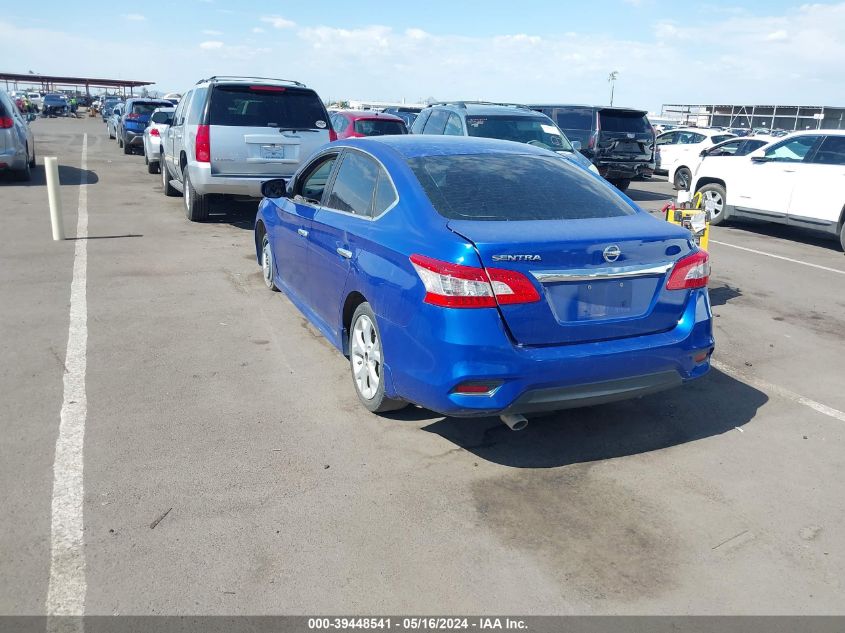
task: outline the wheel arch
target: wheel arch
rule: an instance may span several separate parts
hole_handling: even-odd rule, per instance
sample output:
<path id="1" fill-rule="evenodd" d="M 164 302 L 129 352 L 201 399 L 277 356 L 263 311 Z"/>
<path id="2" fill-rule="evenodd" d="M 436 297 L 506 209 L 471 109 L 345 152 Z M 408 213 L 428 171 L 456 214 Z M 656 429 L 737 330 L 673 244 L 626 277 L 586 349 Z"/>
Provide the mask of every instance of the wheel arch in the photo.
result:
<path id="1" fill-rule="evenodd" d="M 256 253 L 256 257 L 257 261 L 261 262 L 262 241 L 267 232 L 263 219 L 259 218 L 256 221 L 254 229 L 254 238 Z"/>
<path id="2" fill-rule="evenodd" d="M 703 177 L 698 179 L 695 190 L 698 191 L 704 186 L 710 184 L 716 184 L 722 186 L 727 191 L 726 183 L 723 179 L 712 177 Z"/>
<path id="3" fill-rule="evenodd" d="M 349 356 L 349 333 L 351 326 L 351 321 L 356 309 L 363 303 L 367 302 L 366 297 L 358 291 L 354 290 L 348 294 L 344 302 L 341 314 L 341 342 L 343 355 Z"/>

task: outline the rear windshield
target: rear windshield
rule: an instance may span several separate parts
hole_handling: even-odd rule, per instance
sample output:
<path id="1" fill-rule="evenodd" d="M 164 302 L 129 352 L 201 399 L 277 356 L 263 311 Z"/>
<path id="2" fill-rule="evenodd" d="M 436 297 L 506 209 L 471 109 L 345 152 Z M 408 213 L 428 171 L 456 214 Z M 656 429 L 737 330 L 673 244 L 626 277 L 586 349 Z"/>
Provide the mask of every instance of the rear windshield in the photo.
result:
<path id="1" fill-rule="evenodd" d="M 411 158 L 408 162 L 438 213 L 450 219 L 501 221 L 552 220 L 616 217 L 632 214 L 636 212 L 605 184 L 582 169 L 561 158 L 547 156 L 507 154 L 487 155 L 436 155 Z"/>
<path id="2" fill-rule="evenodd" d="M 162 107 L 162 103 L 156 103 L 134 102 L 132 106 L 131 114 L 146 115 L 151 114 L 155 109 Z"/>
<path id="3" fill-rule="evenodd" d="M 629 112 L 601 111 L 599 114 L 601 130 L 609 132 L 644 133 L 651 132 L 651 127 L 645 115 L 638 112 Z"/>
<path id="4" fill-rule="evenodd" d="M 491 138 L 527 143 L 547 149 L 572 151 L 569 141 L 550 120 L 544 117 L 510 116 L 466 116 L 466 123 L 468 136 Z"/>
<path id="5" fill-rule="evenodd" d="M 173 112 L 155 112 L 151 118 L 151 122 L 159 124 L 171 124 L 173 116 Z"/>
<path id="6" fill-rule="evenodd" d="M 405 125 L 401 122 L 397 121 L 382 119 L 364 119 L 355 121 L 354 128 L 356 133 L 371 136 L 406 134 L 407 132 Z"/>
<path id="7" fill-rule="evenodd" d="M 328 129 L 327 114 L 316 93 L 310 90 L 270 86 L 244 86 L 217 86 L 213 90 L 209 112 L 209 124 L 223 126 L 258 127 L 270 127 L 299 130 Z"/>

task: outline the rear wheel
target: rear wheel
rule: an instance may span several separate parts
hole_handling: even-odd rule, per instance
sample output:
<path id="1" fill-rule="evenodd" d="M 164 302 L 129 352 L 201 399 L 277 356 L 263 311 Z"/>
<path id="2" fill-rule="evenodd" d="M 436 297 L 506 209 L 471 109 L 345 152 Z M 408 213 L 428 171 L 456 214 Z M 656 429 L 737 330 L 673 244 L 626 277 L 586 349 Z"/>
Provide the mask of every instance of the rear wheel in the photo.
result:
<path id="1" fill-rule="evenodd" d="M 711 225 L 718 225 L 726 220 L 726 190 L 722 185 L 715 183 L 711 183 L 703 186 L 698 191 L 702 196 L 704 206 L 712 206 L 712 210 L 710 220 Z"/>
<path id="2" fill-rule="evenodd" d="M 359 400 L 372 413 L 382 413 L 407 407 L 406 401 L 390 399 L 385 396 L 384 378 L 382 373 L 384 353 L 375 315 L 368 303 L 364 302 L 358 306 L 353 315 L 350 328 L 349 355 L 352 378 Z"/>
<path id="3" fill-rule="evenodd" d="M 30 168 L 32 168 L 36 167 L 36 155 L 34 147 L 33 150 L 32 157 L 29 163 Z"/>
<path id="4" fill-rule="evenodd" d="M 132 149 L 125 136 L 122 137 L 122 141 L 121 146 L 122 144 L 124 154 L 128 154 L 127 155 L 132 153 Z"/>
<path id="5" fill-rule="evenodd" d="M 691 171 L 686 167 L 682 167 L 677 169 L 674 176 L 674 185 L 676 190 L 689 190 L 692 176 Z"/>
<path id="6" fill-rule="evenodd" d="M 845 251 L 845 222 L 843 222 L 842 226 L 840 229 L 839 240 L 840 238 L 840 246 L 843 251 Z"/>
<path id="7" fill-rule="evenodd" d="M 631 179 L 613 179 L 609 181 L 618 189 L 623 192 L 627 191 L 628 188 L 631 182 Z"/>
<path id="8" fill-rule="evenodd" d="M 27 159 L 22 169 L 12 171 L 12 176 L 15 181 L 24 182 L 31 180 L 31 172 L 30 163 Z"/>
<path id="9" fill-rule="evenodd" d="M 115 137 L 113 133 L 112 132 L 111 127 L 107 124 L 108 135 L 109 139 L 114 139 Z"/>
<path id="10" fill-rule="evenodd" d="M 197 222 L 203 221 L 207 219 L 209 211 L 208 204 L 208 197 L 197 193 L 190 180 L 189 170 L 186 165 L 183 171 L 183 194 L 186 216 L 190 221 Z"/>
<path id="11" fill-rule="evenodd" d="M 164 162 L 164 156 L 160 154 L 160 170 L 162 177 L 162 186 L 164 195 L 170 197 L 174 197 L 179 194 L 178 190 L 173 187 L 170 183 L 170 175 Z"/>

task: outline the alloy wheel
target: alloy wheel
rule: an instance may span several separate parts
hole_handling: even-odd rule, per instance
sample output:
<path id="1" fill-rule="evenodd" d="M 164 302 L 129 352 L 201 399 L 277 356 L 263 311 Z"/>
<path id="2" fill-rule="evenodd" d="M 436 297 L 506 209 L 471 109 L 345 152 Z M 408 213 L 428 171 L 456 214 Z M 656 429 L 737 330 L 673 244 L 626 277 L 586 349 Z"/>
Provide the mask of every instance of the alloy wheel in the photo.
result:
<path id="1" fill-rule="evenodd" d="M 703 195 L 705 206 L 707 202 L 710 202 L 713 210 L 711 219 L 720 216 L 724 209 L 724 200 L 718 191 L 708 190 Z"/>
<path id="2" fill-rule="evenodd" d="M 364 399 L 369 400 L 375 396 L 379 387 L 382 370 L 381 364 L 382 360 L 382 350 L 375 326 L 368 316 L 362 314 L 356 321 L 353 328 L 350 351 L 352 360 L 353 373 L 357 389 Z"/>

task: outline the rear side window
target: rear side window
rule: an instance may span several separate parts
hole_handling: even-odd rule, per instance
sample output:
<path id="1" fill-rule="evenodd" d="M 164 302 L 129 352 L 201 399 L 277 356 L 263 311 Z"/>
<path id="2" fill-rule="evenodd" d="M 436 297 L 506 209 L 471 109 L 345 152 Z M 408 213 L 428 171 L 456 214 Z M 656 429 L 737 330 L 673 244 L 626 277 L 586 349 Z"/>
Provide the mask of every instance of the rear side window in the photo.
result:
<path id="1" fill-rule="evenodd" d="M 812 162 L 822 164 L 843 166 L 845 163 L 845 136 L 827 136 L 824 140 L 818 150 Z"/>
<path id="2" fill-rule="evenodd" d="M 550 156 L 508 154 L 488 155 L 437 155 L 412 158 L 408 162 L 436 210 L 443 216 L 450 219 L 497 221 L 552 220 L 616 217 L 636 213 L 616 193 L 580 168 L 562 159 Z"/>
<path id="3" fill-rule="evenodd" d="M 719 135 L 711 137 L 713 143 L 716 144 L 720 143 L 727 140 L 734 137 L 732 136 L 734 135 Z"/>
<path id="4" fill-rule="evenodd" d="M 151 122 L 159 124 L 170 124 L 173 116 L 173 112 L 155 112 L 151 117 Z"/>
<path id="5" fill-rule="evenodd" d="M 379 167 L 379 173 L 373 205 L 373 215 L 378 216 L 388 210 L 396 201 L 398 197 L 394 185 L 384 169 Z"/>
<path id="6" fill-rule="evenodd" d="M 366 217 L 371 217 L 374 194 L 379 174 L 379 166 L 372 160 L 356 152 L 349 152 L 344 158 L 336 175 L 326 207 Z"/>
<path id="7" fill-rule="evenodd" d="M 593 126 L 593 110 L 586 108 L 581 108 L 565 109 L 559 108 L 555 110 L 554 119 L 561 129 L 570 130 L 574 130 L 591 131 Z"/>
<path id="8" fill-rule="evenodd" d="M 602 131 L 613 132 L 617 132 L 634 133 L 638 134 L 651 132 L 651 127 L 645 115 L 639 112 L 611 111 L 599 111 L 600 126 Z"/>
<path id="9" fill-rule="evenodd" d="M 296 130 L 328 129 L 327 115 L 322 103 L 313 91 L 304 89 L 276 86 L 246 85 L 219 85 L 214 88 L 209 109 L 208 121 L 210 125 L 245 127 L 269 127 Z"/>
<path id="10" fill-rule="evenodd" d="M 463 135 L 463 127 L 460 118 L 456 114 L 452 113 L 449 117 L 446 125 L 444 131 L 444 135 L 454 135 L 459 136 Z"/>
<path id="11" fill-rule="evenodd" d="M 355 121 L 354 125 L 356 133 L 366 136 L 375 136 L 388 135 L 405 134 L 406 130 L 404 122 L 385 119 L 362 119 Z"/>
<path id="12" fill-rule="evenodd" d="M 423 133 L 426 134 L 443 134 L 446 123 L 450 113 L 448 110 L 437 110 L 432 112 L 425 126 Z"/>
<path id="13" fill-rule="evenodd" d="M 186 115 L 189 124 L 202 124 L 203 112 L 205 106 L 206 96 L 208 92 L 208 88 L 202 87 L 204 88 L 198 88 L 194 91 L 192 99 L 188 107 L 188 111 Z"/>
<path id="14" fill-rule="evenodd" d="M 431 114 L 432 110 L 428 109 L 422 111 L 414 121 L 413 126 L 412 133 L 417 134 L 423 133 L 423 129 L 427 121 Z"/>

